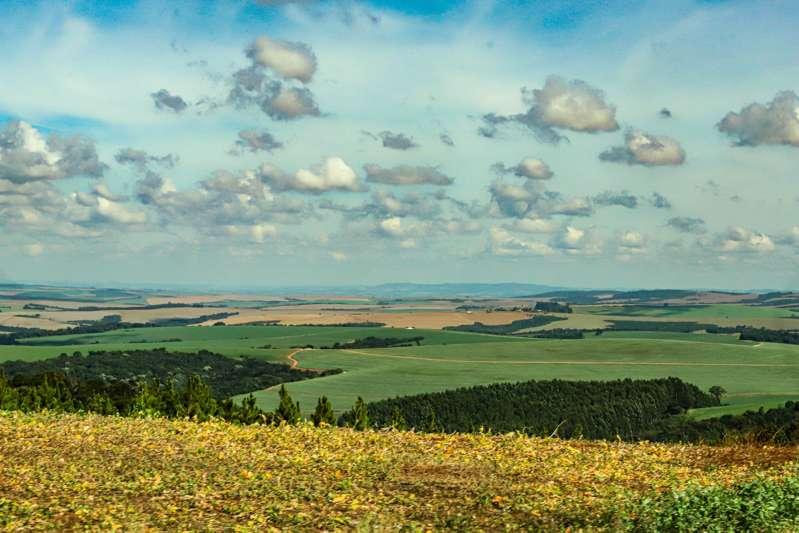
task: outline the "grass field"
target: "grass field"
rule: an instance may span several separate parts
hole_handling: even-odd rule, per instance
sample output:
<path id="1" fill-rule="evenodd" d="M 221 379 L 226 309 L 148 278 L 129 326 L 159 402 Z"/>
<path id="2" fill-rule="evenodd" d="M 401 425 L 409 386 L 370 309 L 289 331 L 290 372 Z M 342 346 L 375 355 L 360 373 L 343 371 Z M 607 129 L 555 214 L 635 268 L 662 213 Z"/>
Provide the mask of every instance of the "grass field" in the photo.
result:
<path id="1" fill-rule="evenodd" d="M 722 385 L 729 393 L 726 401 L 732 404 L 751 404 L 760 400 L 770 403 L 775 396 L 799 399 L 799 346 L 693 340 L 670 338 L 592 338 L 582 340 L 533 340 L 518 343 L 494 342 L 370 350 L 330 351 L 308 350 L 293 355 L 304 368 L 343 368 L 343 374 L 287 385 L 288 390 L 306 411 L 312 409 L 318 397 L 324 394 L 330 398 L 336 410 L 348 409 L 359 395 L 368 401 L 391 397 L 504 381 L 520 381 L 538 379 L 601 380 L 631 378 L 642 379 L 675 376 L 706 389 L 713 385 Z M 276 391 L 259 391 L 256 396 L 263 407 L 273 408 L 277 401 Z"/>
<path id="2" fill-rule="evenodd" d="M 599 531 L 794 531 L 797 526 L 797 448 L 760 446 L 710 447 L 706 446 L 637 444 L 528 438 L 515 435 L 447 435 L 404 432 L 355 431 L 337 428 L 238 426 L 220 423 L 71 415 L 0 413 L 0 527 L 7 531 Z"/>
<path id="3" fill-rule="evenodd" d="M 346 342 L 369 336 L 402 338 L 423 337 L 422 343 L 440 345 L 451 344 L 481 343 L 488 339 L 494 342 L 526 342 L 521 339 L 452 331 L 369 327 L 269 326 L 246 326 L 200 327 L 169 327 L 122 329 L 99 334 L 53 336 L 28 339 L 23 346 L 0 346 L 0 361 L 17 359 L 30 360 L 51 357 L 66 353 L 108 350 L 109 351 L 163 347 L 171 351 L 182 351 L 191 352 L 203 349 L 232 356 L 251 355 L 273 360 L 281 360 L 295 346 L 329 346 L 337 342 Z"/>
<path id="4" fill-rule="evenodd" d="M 799 318 L 799 313 L 786 308 L 754 306 L 741 304 L 704 304 L 698 305 L 643 306 L 639 305 L 611 306 L 594 305 L 578 306 L 574 307 L 576 312 L 603 315 L 670 318 L 676 320 L 722 319 L 783 318 Z"/>
<path id="5" fill-rule="evenodd" d="M 799 399 L 799 346 L 738 341 L 735 336 L 660 332 L 607 332 L 600 336 L 588 336 L 582 340 L 541 340 L 436 330 L 347 327 L 226 326 L 222 327 L 182 327 L 140 328 L 96 334 L 36 338 L 28 340 L 27 346 L 0 346 L 0 361 L 15 359 L 33 360 L 76 351 L 141 349 L 163 347 L 172 351 L 195 351 L 204 349 L 232 356 L 247 355 L 288 364 L 287 354 L 293 353 L 301 368 L 341 368 L 342 374 L 290 384 L 288 390 L 306 412 L 313 409 L 319 396 L 328 395 L 337 411 L 348 409 L 358 396 L 371 400 L 496 382 L 553 379 L 596 380 L 631 378 L 653 378 L 675 376 L 706 389 L 713 385 L 722 385 L 729 393 L 724 401 L 731 405 L 691 413 L 697 417 L 739 412 L 747 409 L 775 405 L 791 399 Z M 337 350 L 306 350 L 295 353 L 298 346 L 313 345 L 317 347 L 371 336 L 396 338 L 423 337 L 422 346 L 383 349 Z M 277 403 L 276 390 L 254 392 L 260 406 L 271 410 Z"/>

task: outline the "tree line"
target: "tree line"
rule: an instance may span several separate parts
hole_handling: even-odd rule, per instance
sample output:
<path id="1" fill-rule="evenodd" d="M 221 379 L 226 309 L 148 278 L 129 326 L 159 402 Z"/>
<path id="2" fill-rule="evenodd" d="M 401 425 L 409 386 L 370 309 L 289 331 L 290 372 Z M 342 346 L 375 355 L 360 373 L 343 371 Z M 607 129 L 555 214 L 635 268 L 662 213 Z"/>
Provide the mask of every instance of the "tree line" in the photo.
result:
<path id="1" fill-rule="evenodd" d="M 209 385 L 215 397 L 219 399 L 271 387 L 278 384 L 338 373 L 341 370 L 319 370 L 293 369 L 284 364 L 272 363 L 253 357 L 234 358 L 204 350 L 194 353 L 174 352 L 161 348 L 123 351 L 90 351 L 86 356 L 79 352 L 68 355 L 63 353 L 57 357 L 33 361 L 8 361 L 0 364 L 0 371 L 13 383 L 24 383 L 32 376 L 63 374 L 66 378 L 79 382 L 128 383 L 132 386 L 141 381 L 175 382 L 179 386 L 183 386 L 191 375 L 197 376 Z"/>
<path id="2" fill-rule="evenodd" d="M 442 329 L 446 330 L 501 335 L 509 335 L 525 329 L 547 325 L 547 324 L 565 319 L 561 317 L 546 315 L 537 315 L 530 318 L 522 319 L 513 321 L 507 324 L 491 325 L 476 322 L 470 325 L 447 326 Z"/>
<path id="3" fill-rule="evenodd" d="M 146 323 L 133 323 L 121 321 L 121 315 L 108 315 L 99 320 L 78 324 L 72 327 L 53 330 L 7 326 L 2 326 L 0 333 L 0 345 L 15 345 L 20 344 L 20 340 L 36 338 L 70 335 L 95 334 L 123 329 L 146 328 L 172 326 L 184 326 L 202 323 L 213 320 L 221 320 L 238 314 L 238 312 L 222 312 L 188 318 L 171 318 L 159 319 Z M 38 345 L 72 345 L 81 344 L 79 339 L 68 339 L 62 340 L 44 341 Z"/>
<path id="4" fill-rule="evenodd" d="M 581 437 L 596 439 L 613 439 L 619 437 L 633 441 L 646 431 L 652 430 L 655 423 L 694 408 L 720 405 L 719 397 L 675 378 L 651 380 L 573 381 L 555 380 L 492 384 L 383 400 L 367 404 L 367 415 L 372 424 L 378 427 L 398 426 L 424 431 L 461 432 L 491 431 L 500 433 L 514 431 L 540 436 Z M 350 420 L 352 412 L 342 415 L 342 421 Z"/>

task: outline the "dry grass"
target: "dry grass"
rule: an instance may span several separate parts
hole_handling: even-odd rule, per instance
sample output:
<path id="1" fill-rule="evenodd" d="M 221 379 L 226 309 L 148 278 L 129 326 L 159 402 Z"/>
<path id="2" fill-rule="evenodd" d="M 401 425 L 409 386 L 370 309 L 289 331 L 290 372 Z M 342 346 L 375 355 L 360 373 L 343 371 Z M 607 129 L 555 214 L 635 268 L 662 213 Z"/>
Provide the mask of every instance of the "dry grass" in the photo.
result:
<path id="1" fill-rule="evenodd" d="M 0 414 L 0 524 L 10 530 L 124 529 L 129 530 L 287 530 L 386 529 L 408 524 L 421 530 L 451 528 L 494 531 L 508 528 L 559 529 L 574 523 L 612 529 L 613 515 L 646 495 L 691 485 L 729 485 L 761 474 L 775 479 L 796 470 L 797 449 L 745 446 L 726 448 L 679 445 L 630 444 L 529 438 L 520 436 L 444 435 L 391 432 L 355 432 L 343 429 L 315 429 L 311 427 L 242 427 L 219 423 L 111 418 L 93 416 Z"/>
<path id="2" fill-rule="evenodd" d="M 479 321 L 488 324 L 503 324 L 528 317 L 528 313 L 518 312 L 493 312 L 477 311 L 470 313 L 455 311 L 442 311 L 416 310 L 412 311 L 390 310 L 362 311 L 332 310 L 317 310 L 305 308 L 280 308 L 266 311 L 239 309 L 240 314 L 223 320 L 228 324 L 240 324 L 248 322 L 278 320 L 285 325 L 312 324 L 329 324 L 371 322 L 379 322 L 391 327 L 410 327 L 428 329 L 440 329 L 446 326 L 469 324 Z"/>

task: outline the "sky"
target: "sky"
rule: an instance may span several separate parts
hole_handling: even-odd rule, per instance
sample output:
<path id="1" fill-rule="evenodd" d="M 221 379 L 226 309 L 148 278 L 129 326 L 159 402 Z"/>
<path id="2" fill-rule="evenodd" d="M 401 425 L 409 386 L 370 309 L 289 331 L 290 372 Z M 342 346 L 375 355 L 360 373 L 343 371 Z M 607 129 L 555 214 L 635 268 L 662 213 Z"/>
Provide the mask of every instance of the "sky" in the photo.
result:
<path id="1" fill-rule="evenodd" d="M 799 289 L 799 65 L 794 37 L 799 14 L 791 1 L 679 0 L 399 1 L 301 0 L 145 1 L 6 1 L 0 3 L 0 212 L 0 281 L 93 284 L 169 284 L 248 287 L 373 284 L 388 282 L 520 282 L 586 288 L 646 288 Z"/>

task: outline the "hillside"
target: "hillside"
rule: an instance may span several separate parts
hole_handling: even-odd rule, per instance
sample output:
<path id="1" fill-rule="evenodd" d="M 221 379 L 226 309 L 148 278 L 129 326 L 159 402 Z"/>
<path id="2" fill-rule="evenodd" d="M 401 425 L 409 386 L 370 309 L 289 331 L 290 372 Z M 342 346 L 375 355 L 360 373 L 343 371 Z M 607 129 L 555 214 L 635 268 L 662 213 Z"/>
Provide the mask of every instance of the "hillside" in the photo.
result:
<path id="1" fill-rule="evenodd" d="M 797 448 L 717 447 L 565 441 L 514 436 L 416 434 L 293 427 L 235 426 L 219 422 L 204 423 L 72 415 L 0 413 L 0 526 L 9 529 L 119 529 L 127 530 L 224 529 L 261 530 L 378 529 L 403 525 L 416 529 L 496 530 L 519 527 L 557 531 L 569 526 L 613 530 L 699 529 L 722 525 L 724 529 L 793 529 L 798 513 Z"/>

